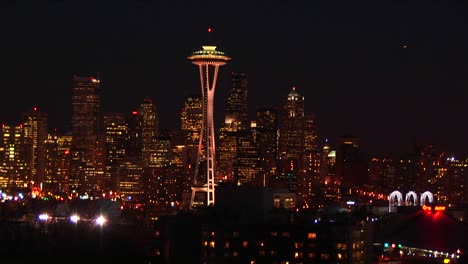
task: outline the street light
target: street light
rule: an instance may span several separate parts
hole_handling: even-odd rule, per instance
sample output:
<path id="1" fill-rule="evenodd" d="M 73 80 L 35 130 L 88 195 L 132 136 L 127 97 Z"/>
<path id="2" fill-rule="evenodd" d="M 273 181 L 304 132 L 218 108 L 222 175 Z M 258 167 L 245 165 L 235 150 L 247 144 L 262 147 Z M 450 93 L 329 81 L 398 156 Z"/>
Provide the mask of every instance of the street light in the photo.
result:
<path id="1" fill-rule="evenodd" d="M 38 217 L 39 220 L 43 221 L 47 221 L 49 218 L 48 214 L 40 214 Z"/>
<path id="2" fill-rule="evenodd" d="M 69 219 L 70 219 L 71 222 L 76 223 L 78 222 L 80 218 L 79 217 L 78 215 L 71 215 Z"/>
<path id="3" fill-rule="evenodd" d="M 103 226 L 106 221 L 108 221 L 102 216 L 100 216 L 95 220 L 98 225 Z"/>

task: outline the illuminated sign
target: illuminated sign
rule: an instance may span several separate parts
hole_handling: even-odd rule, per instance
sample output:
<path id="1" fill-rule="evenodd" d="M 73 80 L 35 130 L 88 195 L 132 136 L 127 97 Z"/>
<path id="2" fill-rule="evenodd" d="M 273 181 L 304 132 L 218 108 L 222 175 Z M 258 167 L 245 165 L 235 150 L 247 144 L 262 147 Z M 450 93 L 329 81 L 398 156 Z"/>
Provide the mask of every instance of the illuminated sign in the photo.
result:
<path id="1" fill-rule="evenodd" d="M 423 210 L 428 211 L 443 211 L 447 208 L 444 206 L 429 206 L 423 205 L 422 208 Z"/>

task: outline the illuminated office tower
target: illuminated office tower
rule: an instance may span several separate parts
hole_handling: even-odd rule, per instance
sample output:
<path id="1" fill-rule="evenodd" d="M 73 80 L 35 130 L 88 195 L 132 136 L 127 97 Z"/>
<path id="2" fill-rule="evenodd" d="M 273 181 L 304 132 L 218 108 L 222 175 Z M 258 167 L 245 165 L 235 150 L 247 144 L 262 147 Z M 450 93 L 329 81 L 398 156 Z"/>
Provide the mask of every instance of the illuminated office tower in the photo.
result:
<path id="1" fill-rule="evenodd" d="M 247 88 L 248 82 L 246 74 L 233 72 L 231 73 L 232 83 L 232 87 L 229 95 L 226 101 L 226 120 L 230 120 L 230 122 L 234 127 L 235 130 L 245 130 L 249 128 L 248 119 L 248 104 L 247 100 L 248 90 Z"/>
<path id="2" fill-rule="evenodd" d="M 30 138 L 24 136 L 24 130 L 22 125 L 11 126 L 7 125 L 2 125 L 0 134 L 1 138 L 0 145 L 0 176 L 1 176 L 0 180 L 3 188 L 7 188 L 14 189 L 28 187 L 31 181 L 31 174 L 29 166 L 31 164 L 32 156 L 31 149 L 32 151 L 32 142 Z"/>
<path id="3" fill-rule="evenodd" d="M 304 97 L 297 92 L 295 87 L 292 88 L 287 97 L 287 100 L 283 107 L 283 111 L 281 115 L 281 123 L 279 143 L 279 154 L 282 159 L 299 161 L 303 150 L 304 140 Z"/>
<path id="4" fill-rule="evenodd" d="M 32 157 L 31 162 L 29 166 L 31 170 L 32 179 L 38 187 L 44 179 L 45 167 L 45 152 L 44 143 L 47 138 L 48 134 L 48 116 L 46 113 L 38 111 L 38 110 L 35 106 L 32 111 L 23 113 L 23 123 L 24 137 L 31 139 L 31 148 Z"/>
<path id="5" fill-rule="evenodd" d="M 45 162 L 44 171 L 43 177 L 41 182 L 42 184 L 42 190 L 45 192 L 50 192 L 55 193 L 59 192 L 59 185 L 58 178 L 56 173 L 57 169 L 57 164 L 59 153 L 58 149 L 57 136 L 55 135 L 49 134 L 47 138 L 44 142 L 44 158 Z"/>
<path id="6" fill-rule="evenodd" d="M 44 171 L 43 184 L 42 188 L 44 192 L 48 192 L 57 193 L 55 192 L 65 193 L 69 191 L 71 186 L 79 186 L 78 178 L 77 181 L 71 181 L 70 176 L 70 171 L 71 155 L 70 151 L 72 143 L 72 136 L 69 134 L 62 135 L 55 132 L 49 134 L 45 142 L 45 167 Z"/>
<path id="7" fill-rule="evenodd" d="M 138 161 L 124 161 L 120 166 L 118 173 L 118 181 L 117 190 L 125 201 L 132 201 L 141 202 L 143 197 L 143 191 L 144 189 L 142 185 L 143 181 L 143 176 L 144 172 L 142 166 Z"/>
<path id="8" fill-rule="evenodd" d="M 238 130 L 229 130 L 229 124 L 224 124 L 220 131 L 220 144 L 218 157 L 219 163 L 218 168 L 217 181 L 235 182 L 239 185 L 244 184 L 252 184 L 256 178 L 261 169 L 261 164 L 259 150 L 255 144 L 253 139 L 252 130 L 248 129 Z"/>
<path id="9" fill-rule="evenodd" d="M 220 129 L 219 140 L 218 154 L 217 158 L 218 162 L 217 171 L 217 182 L 229 182 L 234 181 L 234 167 L 236 160 L 238 147 L 236 138 L 237 136 L 237 131 L 234 130 L 232 126 L 230 126 L 234 123 L 229 123 L 225 122 Z"/>
<path id="10" fill-rule="evenodd" d="M 316 117 L 312 114 L 304 115 L 304 138 L 303 155 L 302 153 L 297 183 L 297 189 L 300 196 L 308 201 L 310 201 L 312 197 L 314 188 L 318 187 L 321 183 L 320 176 L 321 152 L 318 145 L 318 137 L 316 121 Z"/>
<path id="11" fill-rule="evenodd" d="M 198 148 L 203 121 L 203 99 L 199 96 L 190 95 L 185 98 L 184 105 L 181 110 L 181 129 L 185 138 L 183 142 L 186 146 L 183 155 L 183 165 L 186 169 L 186 178 L 184 179 L 185 185 L 184 190 L 186 193 L 191 191 L 191 188 L 193 184 L 193 178 L 197 160 Z M 199 181 L 203 181 L 203 177 L 199 177 Z"/>
<path id="12" fill-rule="evenodd" d="M 278 153 L 278 109 L 275 107 L 270 107 L 266 108 L 258 108 L 256 111 L 256 135 L 255 140 L 256 144 L 259 148 L 260 155 L 261 159 L 261 166 L 263 173 L 263 182 L 267 185 L 272 175 L 276 174 L 277 166 L 276 162 Z"/>
<path id="13" fill-rule="evenodd" d="M 142 160 L 145 165 L 152 166 L 151 158 L 155 153 L 155 140 L 159 133 L 159 118 L 156 107 L 151 98 L 147 97 L 140 106 L 140 110 L 139 112 L 141 124 L 141 131 L 142 153 Z"/>
<path id="14" fill-rule="evenodd" d="M 322 148 L 321 164 L 320 173 L 320 177 L 322 184 L 327 185 L 336 185 L 340 182 L 336 179 L 336 150 L 332 150 L 328 141 L 328 139 L 326 139 L 324 144 Z"/>
<path id="15" fill-rule="evenodd" d="M 80 193 L 96 191 L 103 188 L 103 184 L 105 169 L 105 157 L 104 153 L 105 143 L 105 137 L 102 128 L 101 103 L 100 90 L 100 80 L 93 77 L 88 77 L 74 76 L 73 81 L 72 108 L 72 134 L 73 140 L 71 150 L 71 171 L 70 177 L 72 182 L 79 182 L 78 186 L 70 186 L 73 188 L 79 188 Z"/>
<path id="16" fill-rule="evenodd" d="M 256 183 L 257 176 L 260 171 L 261 166 L 259 151 L 258 147 L 254 144 L 251 131 L 249 130 L 241 130 L 236 132 L 236 142 L 237 148 L 236 157 L 234 165 L 234 181 L 238 184 L 251 184 Z"/>
<path id="17" fill-rule="evenodd" d="M 198 148 L 200 137 L 201 130 L 203 122 L 203 101 L 201 97 L 197 96 L 187 96 L 185 100 L 183 108 L 181 110 L 181 130 L 185 132 L 186 136 L 186 143 L 188 147 L 193 147 Z"/>
<path id="18" fill-rule="evenodd" d="M 125 116 L 120 113 L 106 113 L 104 116 L 104 124 L 106 139 L 106 168 L 105 183 L 106 189 L 115 191 L 117 188 L 117 172 L 120 165 L 126 157 L 127 142 L 127 138 L 128 128 Z"/>
<path id="19" fill-rule="evenodd" d="M 225 121 L 220 130 L 218 153 L 217 176 L 217 181 L 234 181 L 238 182 L 238 180 L 244 178 L 242 172 L 242 166 L 239 162 L 239 158 L 242 154 L 241 148 L 246 151 L 246 146 L 252 144 L 251 134 L 248 130 L 247 107 L 247 78 L 245 74 L 231 72 L 232 89 L 226 99 L 226 108 Z"/>
<path id="20" fill-rule="evenodd" d="M 288 94 L 287 99 L 280 113 L 280 130 L 279 143 L 278 178 L 280 182 L 286 183 L 290 192 L 297 192 L 297 179 L 299 171 L 301 158 L 303 153 L 304 141 L 304 97 L 297 92 L 295 87 L 293 87 Z"/>
<path id="21" fill-rule="evenodd" d="M 203 119 L 197 154 L 197 159 L 194 177 L 194 186 L 192 189 L 191 206 L 193 206 L 193 202 L 197 191 L 206 192 L 207 200 L 206 206 L 214 205 L 215 201 L 215 182 L 216 168 L 215 141 L 214 118 L 214 113 L 213 109 L 214 103 L 214 97 L 219 67 L 226 64 L 230 58 L 220 51 L 216 50 L 216 46 L 202 46 L 202 50 L 193 52 L 188 58 L 193 64 L 198 66 L 199 70 L 201 87 L 203 102 Z M 206 183 L 199 182 L 198 177 L 199 166 L 201 162 L 205 164 L 206 168 Z M 206 142 L 204 148 L 202 142 L 204 141 Z"/>
<path id="22" fill-rule="evenodd" d="M 434 196 L 435 200 L 441 203 L 445 203 L 447 199 L 447 193 L 445 189 L 446 185 L 445 182 L 447 178 L 447 167 L 446 160 L 447 158 L 445 153 L 439 150 L 432 144 L 417 144 L 415 147 L 415 151 L 417 155 L 415 186 L 415 191 L 422 193 L 425 191 L 430 191 Z"/>
<path id="23" fill-rule="evenodd" d="M 132 111 L 126 118 L 126 122 L 128 127 L 127 138 L 126 155 L 128 159 L 137 160 L 141 160 L 142 156 L 142 126 L 141 117 L 138 113 L 138 111 Z"/>
<path id="24" fill-rule="evenodd" d="M 448 201 L 452 204 L 456 205 L 460 205 L 468 203 L 468 159 L 462 160 L 457 159 L 454 157 L 448 157 L 447 160 L 448 170 L 447 174 L 448 176 L 446 182 L 446 192 L 448 196 Z"/>

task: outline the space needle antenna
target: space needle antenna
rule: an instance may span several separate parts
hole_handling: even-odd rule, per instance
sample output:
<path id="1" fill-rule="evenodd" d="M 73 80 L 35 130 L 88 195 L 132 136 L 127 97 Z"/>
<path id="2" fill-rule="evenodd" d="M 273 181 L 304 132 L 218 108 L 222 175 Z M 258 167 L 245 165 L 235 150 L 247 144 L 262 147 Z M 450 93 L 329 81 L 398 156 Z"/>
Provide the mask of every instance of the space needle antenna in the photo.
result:
<path id="1" fill-rule="evenodd" d="M 195 65 L 199 67 L 200 84 L 202 93 L 203 111 L 203 118 L 197 152 L 197 159 L 195 167 L 194 179 L 191 196 L 190 207 L 193 208 L 195 196 L 197 192 L 206 192 L 206 205 L 211 206 L 215 204 L 215 187 L 216 165 L 215 140 L 214 115 L 213 107 L 214 105 L 214 96 L 218 77 L 219 67 L 225 65 L 231 58 L 227 56 L 224 52 L 217 50 L 217 46 L 213 45 L 204 45 L 201 50 L 196 51 L 187 57 Z M 202 163 L 206 166 L 206 170 L 201 175 L 200 164 Z M 202 183 L 200 175 L 206 178 Z M 211 27 L 208 27 L 208 33 L 212 32 Z"/>

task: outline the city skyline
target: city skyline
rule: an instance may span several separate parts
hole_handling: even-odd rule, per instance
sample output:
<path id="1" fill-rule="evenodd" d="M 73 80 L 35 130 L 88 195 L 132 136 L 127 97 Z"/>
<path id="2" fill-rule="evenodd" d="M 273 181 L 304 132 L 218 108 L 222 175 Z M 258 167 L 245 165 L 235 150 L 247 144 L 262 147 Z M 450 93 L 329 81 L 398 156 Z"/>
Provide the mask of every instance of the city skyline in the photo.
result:
<path id="1" fill-rule="evenodd" d="M 412 150 L 414 142 L 433 143 L 439 150 L 466 155 L 467 144 L 464 139 L 466 125 L 462 118 L 466 115 L 466 93 L 463 88 L 468 86 L 466 78 L 468 56 L 465 49 L 467 37 L 463 30 L 462 6 L 453 2 L 437 3 L 346 3 L 340 0 L 338 8 L 326 3 L 287 4 L 277 1 L 261 4 L 238 3 L 234 6 L 218 6 L 209 1 L 203 5 L 176 3 L 115 3 L 110 6 L 98 3 L 73 5 L 68 2 L 48 1 L 45 5 L 28 1 L 21 3 L 9 3 L 2 11 L 2 27 L 0 32 L 7 37 L 0 45 L 1 69 L 0 73 L 9 103 L 2 104 L 0 110 L 1 123 L 19 122 L 22 113 L 36 107 L 49 114 L 49 128 L 70 126 L 72 82 L 72 74 L 98 74 L 102 82 L 102 103 L 104 112 L 131 112 L 149 95 L 158 107 L 161 119 L 161 128 L 176 128 L 180 121 L 179 111 L 186 95 L 199 93 L 198 74 L 185 59 L 192 52 L 201 48 L 206 38 L 206 28 L 212 27 L 220 49 L 232 57 L 232 61 L 221 73 L 216 94 L 217 110 L 214 117 L 218 120 L 223 118 L 226 96 L 231 86 L 229 72 L 244 72 L 248 77 L 250 120 L 257 106 L 282 106 L 292 85 L 305 97 L 305 112 L 316 114 L 320 138 L 335 141 L 338 136 L 351 134 L 361 139 L 363 149 L 371 153 L 401 153 Z"/>

